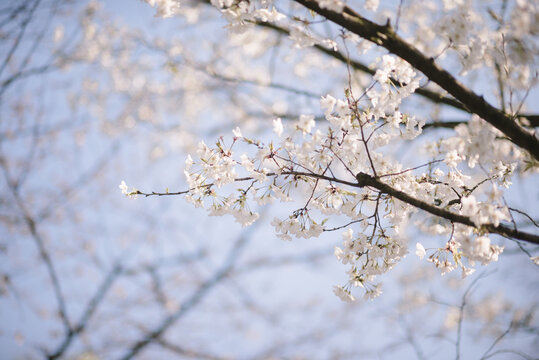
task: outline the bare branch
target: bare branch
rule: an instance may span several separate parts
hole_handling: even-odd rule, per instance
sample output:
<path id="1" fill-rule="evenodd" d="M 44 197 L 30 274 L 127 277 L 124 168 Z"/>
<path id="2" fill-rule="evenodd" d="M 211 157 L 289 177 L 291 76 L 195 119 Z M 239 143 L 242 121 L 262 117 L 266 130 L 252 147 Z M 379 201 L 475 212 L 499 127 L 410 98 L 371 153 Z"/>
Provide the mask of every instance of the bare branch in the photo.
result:
<path id="1" fill-rule="evenodd" d="M 223 360 L 230 359 L 230 357 L 223 357 L 212 355 L 208 353 L 196 350 L 188 349 L 169 342 L 163 339 L 157 339 L 155 342 L 160 345 L 164 348 L 168 350 L 184 357 L 196 359 L 207 360 Z"/>
<path id="2" fill-rule="evenodd" d="M 77 325 L 72 328 L 66 335 L 63 341 L 55 351 L 48 355 L 48 359 L 52 360 L 62 357 L 76 337 L 85 330 L 91 318 L 95 312 L 114 282 L 115 279 L 121 274 L 122 270 L 121 265 L 115 265 L 107 275 L 86 307 L 86 309 L 83 314 Z"/>
<path id="3" fill-rule="evenodd" d="M 72 329 L 67 313 L 64 295 L 61 289 L 60 281 L 52 259 L 45 245 L 45 242 L 38 230 L 36 222 L 26 207 L 23 200 L 20 195 L 16 185 L 11 179 L 7 167 L 4 160 L 0 157 L 0 164 L 2 168 L 6 182 L 11 191 L 13 197 L 24 219 L 24 221 L 39 251 L 40 256 L 44 263 L 51 281 L 58 308 L 58 313 L 67 333 L 73 330 Z"/>
<path id="4" fill-rule="evenodd" d="M 467 303 L 467 298 L 469 294 L 477 283 L 477 282 L 490 274 L 483 272 L 472 281 L 464 293 L 462 297 L 461 303 L 459 307 L 459 314 L 457 330 L 456 349 L 456 360 L 460 360 L 460 347 L 462 331 L 462 325 L 464 317 L 464 309 Z"/>
<path id="5" fill-rule="evenodd" d="M 233 269 L 238 258 L 241 254 L 243 249 L 247 243 L 253 230 L 243 233 L 235 243 L 229 252 L 222 267 L 215 272 L 210 278 L 200 285 L 196 291 L 188 298 L 176 312 L 168 316 L 152 331 L 148 333 L 140 340 L 133 345 L 121 359 L 124 360 L 131 359 L 147 346 L 158 339 L 173 325 L 199 303 L 206 295 L 209 291 L 227 277 Z"/>

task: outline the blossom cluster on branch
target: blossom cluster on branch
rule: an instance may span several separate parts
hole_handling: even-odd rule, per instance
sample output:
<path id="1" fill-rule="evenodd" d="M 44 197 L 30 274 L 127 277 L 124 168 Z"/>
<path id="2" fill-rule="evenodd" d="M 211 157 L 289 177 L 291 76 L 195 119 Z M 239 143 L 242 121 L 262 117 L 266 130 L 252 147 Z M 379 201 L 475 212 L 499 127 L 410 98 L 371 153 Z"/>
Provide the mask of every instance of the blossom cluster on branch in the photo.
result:
<path id="1" fill-rule="evenodd" d="M 279 238 L 285 239 L 319 237 L 323 232 L 344 229 L 342 246 L 335 248 L 335 257 L 345 265 L 349 265 L 347 283 L 335 287 L 335 292 L 342 300 L 355 300 L 351 288 L 362 287 L 367 298 L 374 298 L 382 292 L 378 276 L 392 269 L 408 252 L 407 226 L 411 219 L 422 219 L 415 224 L 426 234 L 447 237 L 440 247 L 425 248 L 420 242 L 416 246 L 416 255 L 424 256 L 445 274 L 460 267 L 463 277 L 472 273 L 477 262 L 484 266 L 497 260 L 504 247 L 493 243 L 489 234 L 497 234 L 510 238 L 539 244 L 539 236 L 518 230 L 511 208 L 505 201 L 504 189 L 509 188 L 514 174 L 536 168 L 539 141 L 533 131 L 526 129 L 519 116 L 526 94 L 517 108 L 514 103 L 514 91 L 527 91 L 537 82 L 537 75 L 530 72 L 534 62 L 533 49 L 513 54 L 515 44 L 533 37 L 534 29 L 530 21 L 520 24 L 501 24 L 496 31 L 488 30 L 488 23 L 468 21 L 479 16 L 470 1 L 443 2 L 445 13 L 425 38 L 415 38 L 412 45 L 396 35 L 400 17 L 394 29 L 389 20 L 384 26 L 371 22 L 339 0 L 296 1 L 322 18 L 341 27 L 342 47 L 336 40 L 316 34 L 314 21 L 300 15 L 288 16 L 277 10 L 278 2 L 214 0 L 210 3 L 221 11 L 231 32 L 240 33 L 260 24 L 287 33 L 297 49 L 317 47 L 330 55 L 342 50 L 348 54 L 347 42 L 356 45 L 360 53 L 367 51 L 363 38 L 389 51 L 375 60 L 366 70 L 372 74 L 370 84 L 359 91 L 353 83 L 351 60 L 344 58 L 349 77 L 341 100 L 329 94 L 320 98 L 320 105 L 325 117 L 316 120 L 313 114 L 298 114 L 294 121 L 273 120 L 273 139 L 265 142 L 235 129 L 232 138 L 220 137 L 212 147 L 200 141 L 195 156 L 187 158 L 184 172 L 190 189 L 179 193 L 196 206 L 207 208 L 210 216 L 230 214 L 245 227 L 260 217 L 254 209 L 267 203 L 296 201 L 301 205 L 286 218 L 271 221 Z M 430 161 L 407 168 L 390 148 L 396 143 L 414 140 L 422 134 L 426 121 L 402 108 L 403 101 L 416 93 L 425 94 L 420 84 L 425 78 L 447 91 L 453 98 L 443 101 L 471 114 L 470 120 L 455 127 L 453 136 L 426 141 L 425 145 Z M 461 59 L 461 76 L 483 65 L 497 70 L 499 81 L 510 87 L 508 100 L 503 99 L 507 91 L 501 86 L 502 109 L 492 106 L 435 62 L 449 48 Z M 537 14 L 537 8 L 519 0 L 512 9 L 514 17 L 531 11 Z M 123 182 L 120 189 L 127 195 L 168 195 L 172 193 L 145 193 L 135 189 L 129 192 Z M 365 1 L 366 11 L 376 11 L 379 1 Z M 159 9 L 172 7 L 170 1 L 152 2 Z M 431 95 L 430 99 L 441 99 L 444 95 Z M 327 225 L 340 220 L 342 225 Z M 274 24 L 284 24 L 288 31 Z M 241 188 L 229 190 L 240 183 Z"/>

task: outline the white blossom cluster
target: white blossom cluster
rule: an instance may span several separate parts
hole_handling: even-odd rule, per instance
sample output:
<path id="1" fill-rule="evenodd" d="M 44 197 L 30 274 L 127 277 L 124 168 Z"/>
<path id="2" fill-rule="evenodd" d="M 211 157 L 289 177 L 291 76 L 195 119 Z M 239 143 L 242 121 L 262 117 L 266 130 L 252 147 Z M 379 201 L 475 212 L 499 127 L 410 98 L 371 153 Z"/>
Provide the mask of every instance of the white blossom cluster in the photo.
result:
<path id="1" fill-rule="evenodd" d="M 469 0 L 445 0 L 441 3 L 437 2 L 411 1 L 402 14 L 402 19 L 413 22 L 417 26 L 414 36 L 415 45 L 436 57 L 444 57 L 448 55 L 455 55 L 461 65 L 460 75 L 467 75 L 471 70 L 489 67 L 500 76 L 503 82 L 513 89 L 526 89 L 532 82 L 536 81 L 536 67 L 538 46 L 536 37 L 537 31 L 537 19 L 539 15 L 539 5 L 533 1 L 519 0 L 506 7 L 501 13 L 509 19 L 505 19 L 491 10 L 487 15 L 482 6 L 477 6 L 480 2 Z"/>
<path id="2" fill-rule="evenodd" d="M 364 288 L 365 297 L 373 299 L 382 292 L 377 277 L 392 269 L 408 252 L 406 228 L 412 216 L 419 219 L 415 224 L 426 234 L 447 239 L 442 247 L 426 247 L 416 244 L 416 254 L 430 262 L 444 274 L 459 268 L 463 277 L 472 273 L 477 263 L 484 265 L 497 260 L 504 248 L 491 242 L 484 225 L 494 226 L 513 220 L 503 197 L 503 191 L 510 186 L 513 173 L 524 171 L 521 166 L 530 156 L 505 139 L 503 134 L 474 114 L 468 122 L 456 127 L 453 135 L 429 143 L 427 148 L 431 161 L 423 167 L 405 168 L 387 148 L 396 142 L 412 140 L 422 134 L 425 121 L 401 109 L 402 102 L 420 87 L 421 76 L 406 62 L 398 57 L 382 53 L 370 66 L 376 69 L 369 85 L 362 87 L 362 94 L 349 82 L 342 100 L 329 94 L 320 98 L 320 107 L 324 114 L 324 121 L 316 121 L 313 114 L 298 114 L 295 121 L 273 119 L 274 140 L 268 143 L 249 138 L 237 127 L 230 142 L 220 137 L 213 147 L 200 141 L 195 155 L 187 157 L 185 171 L 189 189 L 186 199 L 196 206 L 206 208 L 211 216 L 230 214 L 245 227 L 260 218 L 254 208 L 274 201 L 291 202 L 300 199 L 301 205 L 286 218 L 271 221 L 278 237 L 283 239 L 319 237 L 323 232 L 345 228 L 342 245 L 335 247 L 335 258 L 349 267 L 347 283 L 334 288 L 335 294 L 345 301 L 353 301 L 352 287 Z M 531 82 L 534 50 L 517 47 L 535 47 L 534 41 L 518 43 L 517 39 L 529 39 L 536 31 L 537 6 L 521 0 L 509 9 L 512 18 L 520 16 L 522 21 L 501 24 L 494 32 L 469 0 L 458 0 L 433 4 L 413 0 L 403 8 L 401 20 L 403 31 L 417 48 L 434 59 L 444 59 L 447 50 L 459 58 L 462 76 L 480 66 L 507 69 L 498 76 L 510 86 L 509 92 L 528 89 Z M 262 45 L 266 38 L 254 36 L 251 32 L 257 22 L 286 24 L 294 50 L 320 45 L 335 51 L 342 50 L 335 40 L 321 36 L 306 17 L 289 17 L 278 11 L 277 3 L 267 0 L 212 0 L 211 4 L 218 9 L 226 20 L 232 42 L 253 42 L 242 46 L 254 59 L 268 49 Z M 468 218 L 475 227 L 456 223 L 421 212 L 419 218 L 417 208 L 372 186 L 359 186 L 357 176 L 361 173 L 368 174 L 388 186 L 417 200 Z M 186 9 L 174 1 L 148 1 L 164 17 Z M 226 75 L 241 78 L 246 72 L 244 58 L 240 56 L 231 61 L 235 66 L 228 66 Z M 360 55 L 372 45 L 354 35 L 343 31 L 342 40 L 354 43 Z M 320 8 L 342 12 L 347 2 L 339 0 L 318 1 Z M 379 7 L 379 1 L 367 0 L 363 7 L 374 12 Z M 121 187 L 123 193 L 132 196 L 139 192 L 134 189 L 129 191 L 124 182 Z M 179 57 L 185 50 L 169 51 L 171 58 Z M 260 83 L 269 84 L 269 76 L 259 75 Z M 329 222 L 342 220 L 345 225 L 329 227 Z M 438 6 L 444 6 L 441 15 L 429 16 L 430 12 L 440 14 Z M 213 73 L 215 68 L 207 65 L 203 70 Z M 405 21 L 416 24 L 406 29 Z"/>
<path id="3" fill-rule="evenodd" d="M 275 7 L 272 5 L 273 1 L 225 0 L 211 0 L 212 5 L 219 9 L 229 23 L 229 28 L 235 32 L 244 32 L 248 27 L 252 27 L 257 20 L 264 22 L 278 22 L 286 18 L 285 15 L 277 11 Z"/>
<path id="4" fill-rule="evenodd" d="M 347 218 L 349 226 L 359 226 L 357 233 L 350 227 L 343 233 L 343 245 L 335 248 L 335 257 L 345 265 L 349 265 L 348 282 L 343 286 L 336 286 L 334 291 L 342 299 L 349 301 L 355 299 L 350 290 L 354 287 L 364 288 L 366 298 L 373 298 L 381 294 L 381 285 L 375 281 L 377 276 L 387 272 L 407 254 L 407 241 L 404 231 L 410 215 L 418 209 L 373 188 L 355 186 L 355 176 L 361 172 L 373 174 L 395 189 L 422 201 L 432 202 L 457 214 L 469 216 L 477 228 L 444 221 L 426 232 L 451 235 L 446 247 L 434 249 L 428 259 L 444 274 L 460 266 L 464 277 L 472 273 L 476 261 L 484 265 L 497 260 L 504 247 L 493 245 L 487 235 L 476 231 L 484 224 L 498 224 L 509 217 L 506 208 L 499 203 L 501 194 L 494 182 L 487 201 L 479 201 L 472 193 L 471 178 L 457 168 L 461 162 L 481 150 L 461 137 L 476 130 L 478 120 L 460 128 L 457 136 L 438 146 L 438 151 L 450 143 L 454 143 L 443 159 L 432 162 L 430 172 L 417 176 L 383 153 L 383 146 L 397 138 L 410 139 L 420 134 L 423 123 L 400 113 L 399 106 L 402 99 L 410 95 L 417 86 L 415 75 L 408 65 L 389 56 L 384 56 L 372 87 L 365 93 L 365 101 L 356 100 L 351 92 L 346 99 L 337 99 L 330 95 L 322 97 L 320 103 L 327 122 L 317 124 L 312 115 L 301 115 L 296 122 L 284 125 L 280 119 L 274 119 L 274 131 L 280 140 L 266 144 L 244 136 L 238 127 L 233 132 L 234 138 L 228 145 L 221 137 L 213 149 L 200 141 L 195 162 L 189 155 L 186 162 L 185 173 L 190 189 L 187 199 L 196 206 L 208 208 L 210 215 L 232 214 L 243 226 L 249 225 L 259 217 L 249 204 L 263 205 L 277 200 L 283 202 L 292 201 L 295 193 L 303 194 L 303 205 L 285 219 L 274 219 L 272 223 L 279 237 L 284 239 L 317 237 L 325 231 L 335 230 L 326 226 L 327 220 L 318 216 L 332 215 L 336 218 Z M 489 180 L 507 183 L 513 168 L 509 165 L 493 164 Z M 242 182 L 245 186 L 227 195 L 222 195 L 227 184 Z M 255 152 L 236 153 L 235 149 L 239 143 L 252 148 Z M 420 243 L 416 254 L 424 256 L 427 252 Z M 440 167 L 433 168 L 432 164 L 445 164 L 445 171 Z M 405 86 L 394 87 L 392 81 L 398 81 Z M 467 147 L 455 146 L 461 140 Z"/>
<path id="5" fill-rule="evenodd" d="M 493 19 L 487 19 L 475 2 L 470 0 L 445 0 L 441 2 L 427 2 L 415 0 L 407 2 L 400 13 L 400 22 L 409 22 L 414 24 L 413 41 L 414 45 L 434 57 L 445 57 L 448 48 L 457 56 L 461 66 L 461 74 L 466 75 L 469 71 L 486 66 L 494 69 L 502 67 L 505 71 L 499 72 L 499 76 L 513 89 L 525 90 L 537 76 L 535 71 L 538 46 L 536 39 L 539 6 L 531 1 L 518 1 L 506 10 L 511 21 L 503 21 L 490 12 Z M 273 23 L 288 23 L 291 38 L 297 48 L 304 48 L 319 44 L 337 50 L 337 44 L 334 39 L 324 38 L 312 31 L 309 20 L 291 17 L 278 10 L 274 0 L 211 0 L 211 4 L 219 10 L 228 23 L 228 28 L 234 32 L 243 32 L 254 26 L 257 21 Z M 156 16 L 165 18 L 181 14 L 189 18 L 198 18 L 196 7 L 180 6 L 180 0 L 144 0 L 156 9 Z M 319 0 L 318 5 L 323 9 L 327 9 L 338 13 L 343 11 L 347 2 L 342 0 Z M 363 8 L 374 13 L 379 7 L 379 0 L 365 0 Z M 498 26 L 494 31 L 490 20 L 494 20 Z"/>
<path id="6" fill-rule="evenodd" d="M 156 8 L 156 12 L 155 16 L 157 17 L 168 18 L 176 15 L 180 8 L 180 0 L 145 0 L 149 5 Z"/>

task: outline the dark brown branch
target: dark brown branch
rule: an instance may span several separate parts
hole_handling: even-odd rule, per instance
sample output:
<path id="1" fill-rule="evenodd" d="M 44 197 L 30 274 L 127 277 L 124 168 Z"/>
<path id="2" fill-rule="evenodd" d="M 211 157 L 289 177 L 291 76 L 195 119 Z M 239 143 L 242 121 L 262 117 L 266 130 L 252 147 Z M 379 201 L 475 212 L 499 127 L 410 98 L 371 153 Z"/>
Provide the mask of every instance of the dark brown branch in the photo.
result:
<path id="1" fill-rule="evenodd" d="M 459 125 L 468 123 L 468 121 L 435 121 L 426 123 L 423 127 L 423 129 L 436 128 L 440 128 L 453 129 Z"/>
<path id="2" fill-rule="evenodd" d="M 531 127 L 539 127 L 539 114 L 529 114 L 524 113 L 516 115 L 519 118 L 523 118 L 527 119 Z"/>
<path id="3" fill-rule="evenodd" d="M 284 171 L 280 174 L 272 173 L 265 174 L 268 176 L 290 175 L 298 177 L 305 177 L 325 180 L 353 187 L 373 187 L 381 192 L 422 210 L 455 223 L 458 223 L 472 227 L 484 232 L 498 234 L 508 238 L 521 240 L 535 244 L 539 244 L 539 235 L 516 230 L 501 224 L 497 226 L 490 224 L 485 224 L 478 226 L 467 216 L 458 214 L 430 204 L 415 198 L 384 183 L 377 178 L 361 172 L 356 175 L 357 182 L 352 182 L 312 172 Z M 171 193 L 145 193 L 137 190 L 134 194 L 140 194 L 146 196 L 180 195 L 188 193 L 188 190 Z M 247 181 L 254 180 L 252 177 L 237 178 L 235 181 Z M 206 184 L 200 186 L 210 188 L 214 184 Z"/>
<path id="4" fill-rule="evenodd" d="M 497 226 L 490 224 L 485 224 L 479 227 L 467 216 L 456 214 L 450 211 L 440 208 L 417 199 L 405 193 L 395 189 L 376 178 L 364 173 L 360 173 L 356 175 L 359 187 L 370 186 L 384 193 L 394 197 L 408 204 L 423 210 L 429 213 L 446 219 L 455 223 L 458 223 L 473 227 L 486 232 L 498 234 L 502 236 L 525 241 L 539 245 L 539 235 L 518 231 L 501 224 Z"/>
<path id="5" fill-rule="evenodd" d="M 427 78 L 441 87 L 463 104 L 471 112 L 479 116 L 502 132 L 516 145 L 526 150 L 535 158 L 539 160 L 539 139 L 524 129 L 509 115 L 489 104 L 486 100 L 466 87 L 448 72 L 437 65 L 434 58 L 427 57 L 419 50 L 398 36 L 389 24 L 384 26 L 374 23 L 356 13 L 350 7 L 345 7 L 342 13 L 320 8 L 318 2 L 314 0 L 295 0 L 299 3 L 359 36 L 385 48 L 390 52 L 398 56 L 423 73 Z"/>

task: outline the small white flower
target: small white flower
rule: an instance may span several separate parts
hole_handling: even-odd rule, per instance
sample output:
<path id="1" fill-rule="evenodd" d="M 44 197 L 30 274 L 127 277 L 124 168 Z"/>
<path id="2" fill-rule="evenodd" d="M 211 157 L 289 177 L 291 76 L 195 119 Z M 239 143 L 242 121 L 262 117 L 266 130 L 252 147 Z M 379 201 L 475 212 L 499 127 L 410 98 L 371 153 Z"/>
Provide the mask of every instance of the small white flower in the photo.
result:
<path id="1" fill-rule="evenodd" d="M 63 26 L 61 25 L 60 25 L 56 27 L 54 31 L 54 42 L 57 43 L 61 42 L 64 38 L 65 30 Z"/>
<path id="2" fill-rule="evenodd" d="M 379 5 L 379 0 L 366 0 L 365 3 L 365 8 L 368 10 L 372 11 L 376 11 Z"/>
<path id="3" fill-rule="evenodd" d="M 157 17 L 168 18 L 173 16 L 177 14 L 180 8 L 180 0 L 145 0 L 149 5 L 156 8 L 156 12 L 155 16 Z"/>
<path id="4" fill-rule="evenodd" d="M 122 180 L 119 186 L 119 188 L 120 188 L 123 195 L 128 195 L 128 187 L 125 182 L 125 181 Z"/>
<path id="5" fill-rule="evenodd" d="M 388 117 L 388 123 L 394 128 L 399 128 L 399 125 L 402 121 L 402 116 L 401 112 L 397 111 L 395 111 L 395 112 L 392 116 Z"/>
<path id="6" fill-rule="evenodd" d="M 254 164 L 251 160 L 247 155 L 248 154 L 242 154 L 240 158 L 241 160 L 241 165 L 249 172 L 253 172 L 255 168 Z"/>
<path id="7" fill-rule="evenodd" d="M 461 210 L 462 214 L 467 215 L 474 215 L 479 211 L 479 207 L 477 202 L 474 196 L 470 195 L 471 196 L 461 198 L 461 202 L 462 208 Z"/>
<path id="8" fill-rule="evenodd" d="M 239 127 L 237 127 L 232 131 L 235 137 L 240 138 L 242 137 L 242 135 L 241 131 Z"/>
<path id="9" fill-rule="evenodd" d="M 330 115 L 333 111 L 337 101 L 332 95 L 328 94 L 324 97 L 321 97 L 320 101 L 320 105 L 323 110 L 325 110 L 325 114 L 326 116 Z"/>
<path id="10" fill-rule="evenodd" d="M 315 124 L 314 116 L 312 115 L 301 115 L 299 120 L 296 125 L 296 128 L 301 131 L 305 134 L 310 133 Z"/>
<path id="11" fill-rule="evenodd" d="M 416 243 L 416 250 L 415 254 L 421 259 L 426 255 L 426 252 L 424 247 L 420 242 Z"/>
<path id="12" fill-rule="evenodd" d="M 273 120 L 273 130 L 277 135 L 277 136 L 281 137 L 282 134 L 284 129 L 282 123 L 281 118 L 277 118 Z"/>
<path id="13" fill-rule="evenodd" d="M 340 247 L 336 246 L 334 248 L 334 255 L 337 259 L 337 260 L 341 261 L 344 257 L 345 255 L 343 251 Z"/>
<path id="14" fill-rule="evenodd" d="M 350 228 L 349 228 L 342 234 L 343 240 L 348 241 L 353 241 L 353 230 Z"/>
<path id="15" fill-rule="evenodd" d="M 353 295 L 347 290 L 346 290 L 341 286 L 337 286 L 337 285 L 333 287 L 334 294 L 338 296 L 341 300 L 347 302 L 351 302 L 355 301 L 355 299 Z"/>
<path id="16" fill-rule="evenodd" d="M 137 189 L 133 188 L 129 191 L 125 181 L 122 180 L 119 186 L 120 189 L 123 195 L 127 196 L 131 198 L 136 198 L 139 193 L 140 193 Z"/>
<path id="17" fill-rule="evenodd" d="M 254 16 L 259 19 L 263 22 L 278 22 L 286 18 L 285 14 L 280 13 L 274 8 L 270 11 L 267 9 L 259 9 L 254 12 Z"/>
<path id="18" fill-rule="evenodd" d="M 296 48 L 303 48 L 310 47 L 320 42 L 317 38 L 312 35 L 306 28 L 296 25 L 291 27 L 290 32 L 290 38 L 294 43 Z"/>
<path id="19" fill-rule="evenodd" d="M 338 99 L 336 103 L 336 109 L 335 109 L 339 117 L 343 117 L 348 115 L 350 112 L 350 107 L 348 103 L 347 102 L 340 99 Z"/>
<path id="20" fill-rule="evenodd" d="M 475 269 L 471 268 L 468 268 L 463 266 L 462 269 L 462 279 L 463 279 L 475 272 Z"/>
<path id="21" fill-rule="evenodd" d="M 327 9 L 336 12 L 342 12 L 344 8 L 345 5 L 343 1 L 337 0 L 323 0 L 319 1 L 319 3 L 320 8 Z"/>
<path id="22" fill-rule="evenodd" d="M 187 170 L 187 171 L 191 168 L 194 163 L 194 162 L 191 156 L 190 157 L 189 153 L 185 161 L 185 170 Z"/>
<path id="23" fill-rule="evenodd" d="M 436 168 L 433 173 L 434 176 L 438 178 L 441 178 L 444 174 L 444 173 L 441 169 L 437 168 Z"/>
<path id="24" fill-rule="evenodd" d="M 535 256 L 530 258 L 534 264 L 539 266 L 539 256 Z"/>
<path id="25" fill-rule="evenodd" d="M 365 295 L 364 295 L 366 299 L 372 300 L 377 297 L 381 295 L 382 293 L 381 285 L 379 284 L 378 284 L 366 291 Z"/>

